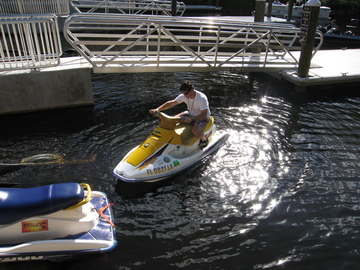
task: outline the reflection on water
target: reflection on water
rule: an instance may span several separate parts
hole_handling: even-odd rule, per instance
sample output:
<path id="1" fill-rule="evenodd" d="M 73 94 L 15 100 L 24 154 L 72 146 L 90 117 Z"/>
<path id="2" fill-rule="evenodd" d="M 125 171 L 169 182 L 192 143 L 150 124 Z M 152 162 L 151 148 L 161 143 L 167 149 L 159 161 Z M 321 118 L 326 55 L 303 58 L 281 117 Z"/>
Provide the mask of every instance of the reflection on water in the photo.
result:
<path id="1" fill-rule="evenodd" d="M 294 93 L 288 84 L 265 77 L 251 77 L 229 72 L 211 73 L 107 74 L 93 75 L 94 107 L 78 108 L 13 116 L 0 117 L 2 127 L 0 133 L 0 162 L 9 163 L 19 162 L 23 157 L 44 153 L 62 154 L 68 160 L 83 160 L 91 156 L 96 158 L 87 164 L 68 164 L 23 168 L 0 174 L 0 184 L 13 183 L 19 186 L 31 186 L 59 182 L 87 182 L 96 190 L 104 191 L 115 201 L 118 245 L 113 252 L 92 258 L 56 264 L 46 263 L 24 264 L 20 267 L 83 269 L 274 269 L 313 269 L 315 261 L 318 269 L 354 269 L 358 263 L 359 202 L 360 98 L 353 89 L 346 89 L 340 93 L 325 91 Z M 149 109 L 175 97 L 178 93 L 179 83 L 186 79 L 190 80 L 209 97 L 211 109 L 219 130 L 231 134 L 228 143 L 214 154 L 180 175 L 159 183 L 134 185 L 117 181 L 112 174 L 113 168 L 130 149 L 142 142 L 159 121 L 148 113 Z M 8 264 L 0 269 L 17 268 L 16 264 Z M 176 113 L 184 108 L 172 108 L 168 113 Z"/>

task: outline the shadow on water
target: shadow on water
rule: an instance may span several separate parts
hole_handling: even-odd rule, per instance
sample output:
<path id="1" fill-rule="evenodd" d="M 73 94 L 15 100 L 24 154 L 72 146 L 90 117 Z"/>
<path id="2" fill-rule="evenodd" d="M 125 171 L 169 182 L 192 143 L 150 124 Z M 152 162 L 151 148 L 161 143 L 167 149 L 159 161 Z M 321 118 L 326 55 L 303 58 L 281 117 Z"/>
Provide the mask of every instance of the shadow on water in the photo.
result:
<path id="1" fill-rule="evenodd" d="M 30 261 L 14 262 L 4 263 L 0 264 L 0 270 L 21 270 L 25 269 L 30 270 L 47 270 L 45 269 L 59 270 L 68 269 L 68 266 L 71 265 L 73 269 L 106 269 L 113 270 L 118 269 L 109 263 L 109 256 L 106 252 L 105 254 L 93 254 L 89 255 L 85 254 L 72 257 L 66 257 L 58 258 L 60 257 L 55 257 L 50 260 L 39 261 L 35 261 L 29 262 Z"/>
<path id="2" fill-rule="evenodd" d="M 0 116 L 0 137 L 1 143 L 0 148 L 12 149 L 14 145 L 23 141 L 34 141 L 38 138 L 42 138 L 43 142 L 45 138 L 58 137 L 60 133 L 61 135 L 70 137 L 74 134 L 81 132 L 82 130 L 90 128 L 96 124 L 95 121 L 93 106 L 85 106 L 82 107 L 44 111 L 11 115 L 6 115 Z M 1 156 L 5 153 L 0 153 L 0 163 L 17 163 L 23 158 L 28 157 L 27 148 L 31 148 L 31 143 L 29 143 L 22 149 L 22 153 L 14 160 L 14 155 L 10 156 Z M 41 154 L 38 151 L 36 154 Z"/>
<path id="3" fill-rule="evenodd" d="M 117 182 L 115 186 L 115 192 L 119 195 L 123 197 L 125 199 L 142 197 L 147 194 L 147 193 L 156 191 L 159 188 L 163 186 L 171 184 L 170 182 L 177 177 L 171 177 L 173 178 L 165 179 L 160 181 L 147 183 L 130 183 L 119 180 L 117 180 Z"/>

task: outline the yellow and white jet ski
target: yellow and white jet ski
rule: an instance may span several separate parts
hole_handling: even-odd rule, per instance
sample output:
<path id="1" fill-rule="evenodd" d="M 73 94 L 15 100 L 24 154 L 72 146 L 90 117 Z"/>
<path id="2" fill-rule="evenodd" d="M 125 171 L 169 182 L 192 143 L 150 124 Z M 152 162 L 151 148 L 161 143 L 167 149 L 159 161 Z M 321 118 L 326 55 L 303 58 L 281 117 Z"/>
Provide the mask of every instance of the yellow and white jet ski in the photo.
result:
<path id="1" fill-rule="evenodd" d="M 171 117 L 159 111 L 158 116 L 161 121 L 159 126 L 154 129 L 143 143 L 135 147 L 120 161 L 113 171 L 114 175 L 121 180 L 128 182 L 152 182 L 157 181 L 171 177 L 190 167 L 205 157 L 219 149 L 227 140 L 230 134 L 217 134 L 214 122 L 214 118 L 210 116 L 210 120 L 204 129 L 204 133 L 208 140 L 208 145 L 202 149 L 199 146 L 199 139 L 192 135 L 192 125 L 180 123 L 180 117 Z"/>
<path id="2" fill-rule="evenodd" d="M 57 259 L 64 257 L 69 258 L 75 255 L 91 253 L 101 253 L 111 251 L 117 245 L 113 213 L 112 209 L 106 194 L 96 191 L 91 191 L 89 185 L 74 183 L 62 183 L 32 188 L 0 188 L 0 262 L 7 262 Z"/>

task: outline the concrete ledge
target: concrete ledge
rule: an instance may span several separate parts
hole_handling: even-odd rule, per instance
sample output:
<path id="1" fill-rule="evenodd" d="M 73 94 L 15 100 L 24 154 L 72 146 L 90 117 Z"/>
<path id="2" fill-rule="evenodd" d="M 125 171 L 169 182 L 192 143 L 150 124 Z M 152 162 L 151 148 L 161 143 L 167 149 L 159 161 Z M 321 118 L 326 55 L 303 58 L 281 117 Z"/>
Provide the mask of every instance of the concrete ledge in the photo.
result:
<path id="1" fill-rule="evenodd" d="M 286 80 L 298 86 L 304 87 L 318 85 L 330 85 L 350 83 L 355 83 L 360 81 L 360 62 L 357 60 L 360 59 L 360 49 L 344 49 L 342 50 L 321 50 L 317 52 L 312 60 L 312 64 L 307 77 L 299 77 L 296 70 L 283 70 L 280 72 L 281 78 Z M 300 59 L 300 52 L 298 52 L 299 56 L 296 59 Z"/>
<path id="2" fill-rule="evenodd" d="M 280 74 L 282 78 L 298 86 L 305 86 L 326 85 L 339 84 L 352 83 L 359 82 L 360 80 L 360 75 L 352 75 L 348 76 L 345 72 L 343 75 L 339 76 L 330 76 L 324 77 L 318 76 L 309 72 L 309 76 L 307 77 L 300 77 L 297 75 L 297 71 L 290 71 L 286 70 L 288 71 L 281 71 Z"/>
<path id="3" fill-rule="evenodd" d="M 75 69 L 70 69 L 47 71 L 38 71 L 26 73 L 14 73 L 2 74 L 0 77 L 0 114 L 5 114 L 29 112 L 33 111 L 89 105 L 93 104 L 93 98 L 91 80 L 91 68 L 77 68 Z"/>

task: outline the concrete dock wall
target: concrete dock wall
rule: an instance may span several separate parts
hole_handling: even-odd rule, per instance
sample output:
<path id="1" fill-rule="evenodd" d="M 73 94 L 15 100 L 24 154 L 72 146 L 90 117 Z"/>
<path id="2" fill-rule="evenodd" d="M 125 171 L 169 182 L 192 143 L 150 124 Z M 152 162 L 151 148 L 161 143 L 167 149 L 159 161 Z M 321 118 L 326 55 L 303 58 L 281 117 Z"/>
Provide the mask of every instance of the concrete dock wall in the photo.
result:
<path id="1" fill-rule="evenodd" d="M 91 79 L 91 68 L 79 68 L 77 69 L 70 69 L 42 72 L 17 73 L 2 74 L 0 77 L 0 114 L 8 114 L 28 112 L 43 110 L 89 105 L 93 104 L 93 97 Z"/>

